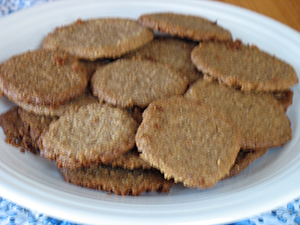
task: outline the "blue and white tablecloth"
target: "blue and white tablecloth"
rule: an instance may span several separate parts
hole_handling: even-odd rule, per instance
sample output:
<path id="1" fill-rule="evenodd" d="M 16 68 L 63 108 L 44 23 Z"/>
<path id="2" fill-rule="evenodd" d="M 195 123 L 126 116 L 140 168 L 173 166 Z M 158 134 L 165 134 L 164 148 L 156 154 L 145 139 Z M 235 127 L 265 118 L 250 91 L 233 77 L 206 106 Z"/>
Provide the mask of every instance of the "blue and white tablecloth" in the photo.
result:
<path id="1" fill-rule="evenodd" d="M 7 199 L 0 194 L 0 225 L 71 225 L 75 224 L 70 222 L 56 219 L 48 216 L 42 213 L 25 208 L 16 204 Z M 300 198 L 295 200 L 275 209 L 265 213 L 233 223 L 226 225 L 300 225 Z M 54 0 L 0 0 L 0 18 L 18 10 L 47 2 Z"/>

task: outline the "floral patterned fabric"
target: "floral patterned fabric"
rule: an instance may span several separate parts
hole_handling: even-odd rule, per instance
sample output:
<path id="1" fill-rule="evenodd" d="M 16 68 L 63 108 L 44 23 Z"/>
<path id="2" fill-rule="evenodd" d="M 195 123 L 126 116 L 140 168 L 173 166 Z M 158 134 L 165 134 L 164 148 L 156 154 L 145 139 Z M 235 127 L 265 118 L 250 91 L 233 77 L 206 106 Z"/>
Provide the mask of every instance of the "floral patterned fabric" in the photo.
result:
<path id="1" fill-rule="evenodd" d="M 64 220 L 60 220 L 53 218 L 49 217 L 46 215 L 20 206 L 14 203 L 9 200 L 4 198 L 6 196 L 0 196 L 0 225 L 75 225 L 75 224 Z M 233 223 L 227 224 L 226 225 L 283 225 L 283 224 L 290 225 L 300 225 L 300 200 L 297 199 L 283 206 L 262 214 Z M 3 17 L 13 12 L 36 5 L 41 3 L 55 0 L 0 0 L 0 17 Z"/>

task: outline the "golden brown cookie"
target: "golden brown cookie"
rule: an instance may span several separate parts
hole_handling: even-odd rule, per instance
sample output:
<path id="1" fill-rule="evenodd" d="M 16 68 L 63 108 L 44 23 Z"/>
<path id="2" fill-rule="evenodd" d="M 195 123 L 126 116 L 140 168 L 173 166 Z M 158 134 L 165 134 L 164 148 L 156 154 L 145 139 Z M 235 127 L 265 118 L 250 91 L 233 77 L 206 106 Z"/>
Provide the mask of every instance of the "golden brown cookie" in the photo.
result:
<path id="1" fill-rule="evenodd" d="M 135 145 L 135 141 L 134 139 L 138 124 L 127 112 L 121 109 L 112 107 L 104 104 L 94 103 L 79 108 L 78 110 L 74 109 L 67 112 L 49 126 L 48 130 L 42 134 L 41 139 L 42 143 L 41 150 L 41 155 L 50 160 L 57 160 L 58 166 L 61 167 L 86 167 L 92 164 L 102 162 L 111 162 L 132 149 Z"/>
<path id="2" fill-rule="evenodd" d="M 173 38 L 162 38 L 160 37 L 149 43 L 143 47 L 125 56 L 125 58 L 146 59 L 156 62 L 160 62 L 163 63 L 168 64 L 179 71 L 179 72 L 188 76 L 190 84 L 194 82 L 202 76 L 197 70 L 193 64 L 190 57 L 192 49 L 198 44 L 195 42 L 189 41 Z"/>
<path id="3" fill-rule="evenodd" d="M 221 85 L 216 82 L 208 82 L 204 80 L 198 80 L 188 90 L 184 96 L 188 99 L 192 99 L 198 102 L 200 104 L 212 106 L 217 111 L 224 113 L 235 125 L 240 131 L 243 140 L 242 145 L 242 149 L 263 149 L 282 145 L 291 139 L 292 135 L 291 133 L 290 122 L 282 106 L 271 94 L 247 92 L 242 92 L 238 90 Z"/>
<path id="4" fill-rule="evenodd" d="M 253 150 L 245 152 L 246 151 L 241 150 L 238 155 L 235 162 L 234 166 L 231 168 L 230 173 L 224 178 L 235 176 L 245 169 L 258 158 L 263 156 L 268 150 L 269 149 L 263 149 L 261 150 Z"/>
<path id="5" fill-rule="evenodd" d="M 163 173 L 167 179 L 174 178 L 175 182 L 183 182 L 184 186 L 194 188 L 205 188 L 213 186 L 229 172 L 234 163 L 241 146 L 241 140 L 234 126 L 229 123 L 223 115 L 216 112 L 210 107 L 199 105 L 194 101 L 186 99 L 181 96 L 176 96 L 168 99 L 162 99 L 151 103 L 143 113 L 143 121 L 138 130 L 136 137 L 136 142 L 138 149 L 141 153 L 141 157 Z"/>
<path id="6" fill-rule="evenodd" d="M 54 116 L 58 116 L 58 117 L 62 115 L 68 110 L 75 108 L 75 109 L 81 107 L 81 106 L 99 102 L 98 99 L 92 96 L 89 91 L 86 91 L 86 92 L 79 96 L 63 104 L 58 106 L 44 105 L 33 104 L 15 101 L 16 104 L 23 109 L 29 112 L 31 112 L 37 115 L 44 116 L 49 116 L 53 117 Z"/>
<path id="7" fill-rule="evenodd" d="M 58 28 L 56 28 L 54 32 L 49 34 L 45 39 L 43 43 L 43 48 L 50 50 L 61 50 L 77 56 L 82 59 L 89 60 L 94 60 L 102 58 L 117 58 L 124 54 L 136 49 L 144 45 L 153 39 L 154 33 L 148 29 L 142 26 L 136 21 L 128 19 L 116 18 L 98 18 L 100 19 L 79 20 L 69 25 Z"/>
<path id="8" fill-rule="evenodd" d="M 8 98 L 14 101 L 36 104 L 55 105 L 59 105 L 76 97 L 82 94 L 86 88 L 88 83 L 87 72 L 86 67 L 75 58 L 65 53 L 54 52 L 42 50 L 31 51 L 12 57 L 2 64 L 0 68 L 0 88 Z"/>
<path id="9" fill-rule="evenodd" d="M 262 91 L 267 92 L 284 91 L 289 90 L 291 86 L 295 85 L 298 81 L 296 73 L 292 66 L 281 60 L 262 51 L 254 45 L 244 45 L 238 40 L 234 42 L 202 43 L 193 49 L 191 56 L 192 60 L 198 70 L 205 74 L 209 75 L 223 83 L 229 86 L 240 88 L 243 91 Z"/>
<path id="10" fill-rule="evenodd" d="M 127 170 L 119 168 L 114 168 L 102 166 L 98 165 L 100 166 L 90 168 L 74 169 L 61 168 L 61 172 L 65 180 L 76 185 L 105 191 L 112 192 L 118 195 L 129 195 L 136 196 L 140 195 L 144 192 L 158 191 L 159 192 L 169 192 L 174 182 L 165 180 L 162 174 L 157 171 L 147 170 Z"/>
<path id="11" fill-rule="evenodd" d="M 164 63 L 152 62 L 148 60 L 121 59 L 102 67 L 95 72 L 91 79 L 91 88 L 94 96 L 96 96 L 101 100 L 113 105 L 125 108 L 130 107 L 137 106 L 144 109 L 148 104 L 157 99 L 170 96 L 184 94 L 185 91 L 188 85 L 188 79 L 185 75 L 180 73 Z"/>
<path id="12" fill-rule="evenodd" d="M 144 14 L 140 16 L 138 20 L 142 25 L 147 27 L 152 28 L 163 33 L 171 34 L 173 36 L 177 36 L 183 38 L 187 38 L 196 41 L 221 40 L 232 40 L 231 32 L 219 26 L 218 26 L 216 22 L 212 22 L 204 18 L 198 16 L 178 14 L 174 13 L 152 13 L 150 14 Z"/>

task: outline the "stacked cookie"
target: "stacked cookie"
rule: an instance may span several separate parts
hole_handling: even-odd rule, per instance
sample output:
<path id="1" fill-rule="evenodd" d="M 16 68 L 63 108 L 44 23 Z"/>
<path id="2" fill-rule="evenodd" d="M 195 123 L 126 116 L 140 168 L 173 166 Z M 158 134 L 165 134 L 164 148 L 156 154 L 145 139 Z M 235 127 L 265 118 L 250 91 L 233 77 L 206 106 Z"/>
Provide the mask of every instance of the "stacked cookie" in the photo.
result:
<path id="1" fill-rule="evenodd" d="M 261 51 L 257 48 L 244 45 L 239 41 L 233 41 L 229 31 L 206 19 L 194 16 L 169 13 L 143 14 L 137 21 L 118 18 L 102 18 L 83 21 L 79 20 L 72 24 L 58 28 L 46 37 L 41 49 L 14 56 L 0 66 L 0 90 L 18 106 L 0 116 L 0 123 L 7 137 L 7 142 L 39 154 L 49 160 L 55 160 L 57 165 L 66 181 L 82 186 L 111 192 L 122 195 L 139 195 L 145 191 L 169 192 L 174 183 L 181 183 L 187 187 L 199 189 L 213 187 L 218 181 L 237 174 L 257 158 L 263 155 L 269 148 L 283 145 L 292 138 L 290 122 L 285 113 L 292 100 L 292 93 L 288 89 L 299 81 L 293 68 L 284 62 Z"/>

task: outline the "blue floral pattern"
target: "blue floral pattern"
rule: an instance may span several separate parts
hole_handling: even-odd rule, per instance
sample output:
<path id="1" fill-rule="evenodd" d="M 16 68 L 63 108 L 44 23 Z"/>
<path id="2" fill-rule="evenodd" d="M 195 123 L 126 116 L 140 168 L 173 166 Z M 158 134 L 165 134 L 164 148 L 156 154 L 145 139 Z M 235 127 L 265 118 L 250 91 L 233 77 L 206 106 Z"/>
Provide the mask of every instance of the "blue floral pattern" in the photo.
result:
<path id="1" fill-rule="evenodd" d="M 0 225 L 77 225 L 75 224 L 64 220 L 60 220 L 53 218 L 47 216 L 47 215 L 34 211 L 24 208 L 0 196 Z M 300 200 L 296 199 L 285 206 L 280 207 L 273 210 L 269 212 L 233 223 L 227 224 L 228 225 L 274 225 L 278 224 L 285 225 L 300 225 Z M 0 0 L 0 18 L 8 14 L 24 8 L 30 7 L 36 4 L 54 0 Z"/>
<path id="2" fill-rule="evenodd" d="M 0 17 L 4 16 L 15 11 L 35 5 L 35 4 L 45 2 L 50 1 L 52 0 L 0 0 Z"/>
<path id="3" fill-rule="evenodd" d="M 0 225 L 78 225 L 64 220 L 59 220 L 38 212 L 24 208 L 4 198 L 0 197 Z M 284 206 L 275 209 L 266 213 L 246 219 L 233 223 L 222 225 L 278 225 L 276 224 L 285 225 L 300 225 L 300 200 L 297 199 Z"/>

